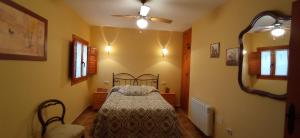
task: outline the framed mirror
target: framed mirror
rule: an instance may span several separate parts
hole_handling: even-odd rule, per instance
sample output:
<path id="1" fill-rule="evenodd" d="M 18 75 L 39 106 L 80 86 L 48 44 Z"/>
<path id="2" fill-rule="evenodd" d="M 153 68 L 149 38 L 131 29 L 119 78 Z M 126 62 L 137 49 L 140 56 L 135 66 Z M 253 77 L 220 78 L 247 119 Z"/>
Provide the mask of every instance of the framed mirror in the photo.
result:
<path id="1" fill-rule="evenodd" d="M 241 88 L 244 91 L 251 94 L 255 94 L 268 97 L 279 100 L 283 100 L 286 99 L 287 93 L 288 60 L 289 56 L 290 26 L 291 28 L 291 17 L 276 11 L 266 11 L 257 15 L 252 21 L 249 26 L 240 33 L 239 38 L 240 48 L 238 81 Z"/>

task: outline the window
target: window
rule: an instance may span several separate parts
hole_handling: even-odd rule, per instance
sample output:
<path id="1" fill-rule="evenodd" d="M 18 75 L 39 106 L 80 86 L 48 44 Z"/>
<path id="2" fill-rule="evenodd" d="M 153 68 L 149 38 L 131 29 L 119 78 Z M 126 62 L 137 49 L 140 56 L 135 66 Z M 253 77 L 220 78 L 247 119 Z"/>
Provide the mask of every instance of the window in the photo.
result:
<path id="1" fill-rule="evenodd" d="M 82 39 L 75 35 L 73 35 L 73 39 L 72 54 L 72 82 L 71 80 L 72 85 L 87 79 L 87 75 L 88 51 L 88 42 Z"/>
<path id="2" fill-rule="evenodd" d="M 258 78 L 265 79 L 287 79 L 288 73 L 288 55 L 289 51 L 287 46 L 275 46 L 277 47 L 272 47 L 258 48 L 258 52 L 260 55 L 260 73 L 258 76 Z"/>

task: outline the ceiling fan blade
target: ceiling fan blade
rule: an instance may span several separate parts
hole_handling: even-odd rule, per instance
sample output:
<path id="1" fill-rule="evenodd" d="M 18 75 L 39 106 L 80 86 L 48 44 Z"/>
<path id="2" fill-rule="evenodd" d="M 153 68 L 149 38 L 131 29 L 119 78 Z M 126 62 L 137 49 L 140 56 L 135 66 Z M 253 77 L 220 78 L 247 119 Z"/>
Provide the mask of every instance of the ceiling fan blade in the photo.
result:
<path id="1" fill-rule="evenodd" d="M 276 27 L 273 26 L 265 26 L 266 29 L 272 29 Z"/>
<path id="2" fill-rule="evenodd" d="M 155 17 L 150 17 L 149 20 L 153 22 L 159 22 L 171 24 L 172 22 L 173 21 L 168 19 Z"/>
<path id="3" fill-rule="evenodd" d="M 273 29 L 267 28 L 263 29 L 259 31 L 262 32 L 271 31 Z"/>
<path id="4" fill-rule="evenodd" d="M 118 17 L 131 19 L 135 19 L 139 18 L 139 16 L 133 15 L 111 15 L 114 17 Z"/>

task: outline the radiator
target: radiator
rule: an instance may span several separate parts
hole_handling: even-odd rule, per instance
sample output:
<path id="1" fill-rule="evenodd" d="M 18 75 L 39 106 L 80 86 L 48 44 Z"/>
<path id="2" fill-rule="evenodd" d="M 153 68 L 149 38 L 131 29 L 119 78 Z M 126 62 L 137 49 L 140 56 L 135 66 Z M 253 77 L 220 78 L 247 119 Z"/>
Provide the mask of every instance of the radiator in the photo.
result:
<path id="1" fill-rule="evenodd" d="M 198 99 L 193 97 L 191 100 L 191 111 L 190 118 L 193 124 L 199 128 L 204 134 L 208 136 L 212 136 L 213 135 L 214 117 L 214 113 L 213 108 L 209 105 L 203 102 Z"/>

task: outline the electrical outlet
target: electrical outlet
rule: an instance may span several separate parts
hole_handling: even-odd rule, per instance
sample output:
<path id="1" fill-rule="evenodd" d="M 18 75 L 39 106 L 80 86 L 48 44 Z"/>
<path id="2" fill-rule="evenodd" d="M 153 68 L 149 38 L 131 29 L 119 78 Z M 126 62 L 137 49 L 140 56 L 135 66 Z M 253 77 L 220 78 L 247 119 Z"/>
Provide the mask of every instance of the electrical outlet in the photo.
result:
<path id="1" fill-rule="evenodd" d="M 233 134 L 233 130 L 230 128 L 226 128 L 226 131 L 229 136 L 232 136 Z"/>

